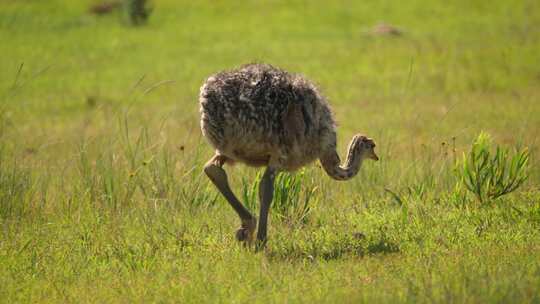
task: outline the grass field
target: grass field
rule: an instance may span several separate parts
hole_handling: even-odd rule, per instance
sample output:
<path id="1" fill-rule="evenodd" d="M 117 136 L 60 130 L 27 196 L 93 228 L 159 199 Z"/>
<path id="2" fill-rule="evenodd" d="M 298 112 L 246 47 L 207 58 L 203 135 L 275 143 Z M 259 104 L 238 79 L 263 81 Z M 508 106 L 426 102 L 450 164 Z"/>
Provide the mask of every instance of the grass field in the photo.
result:
<path id="1" fill-rule="evenodd" d="M 303 302 L 354 303 L 365 302 L 540 303 L 540 1 L 368 1 L 157 1 L 147 25 L 130 27 L 120 11 L 101 17 L 87 13 L 92 1 L 44 1 L 2 1 L 0 21 L 0 302 L 169 302 L 192 303 Z M 343 155 L 350 136 L 361 131 L 375 139 L 381 162 L 367 162 L 354 180 L 344 183 L 334 182 L 315 164 L 278 184 L 281 200 L 271 212 L 267 250 L 257 253 L 244 249 L 233 239 L 239 220 L 202 173 L 202 166 L 214 153 L 199 131 L 198 94 L 200 85 L 209 74 L 253 61 L 266 62 L 313 78 L 330 101 L 339 124 L 338 142 Z M 513 193 L 481 204 L 463 187 L 456 167 L 481 131 L 489 133 L 497 146 L 529 148 L 529 179 Z M 227 169 L 235 192 L 257 209 L 253 184 L 258 170 L 240 165 Z M 402 35 L 373 35 L 369 30 L 382 21 L 402 29 Z"/>

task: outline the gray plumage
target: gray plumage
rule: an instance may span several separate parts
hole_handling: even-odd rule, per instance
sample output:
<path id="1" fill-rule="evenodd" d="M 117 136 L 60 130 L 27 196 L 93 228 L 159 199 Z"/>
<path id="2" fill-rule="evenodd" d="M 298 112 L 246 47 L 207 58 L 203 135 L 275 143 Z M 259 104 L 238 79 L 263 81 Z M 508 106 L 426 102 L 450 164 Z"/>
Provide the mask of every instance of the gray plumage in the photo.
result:
<path id="1" fill-rule="evenodd" d="M 317 159 L 324 150 L 335 149 L 336 143 L 335 123 L 328 105 L 325 99 L 311 82 L 302 77 L 265 64 L 248 64 L 236 70 L 222 72 L 209 77 L 201 89 L 200 97 L 201 111 L 201 125 L 203 133 L 218 151 L 235 161 L 239 161 L 252 165 L 267 165 L 271 160 L 279 168 L 285 170 L 294 170 Z"/>

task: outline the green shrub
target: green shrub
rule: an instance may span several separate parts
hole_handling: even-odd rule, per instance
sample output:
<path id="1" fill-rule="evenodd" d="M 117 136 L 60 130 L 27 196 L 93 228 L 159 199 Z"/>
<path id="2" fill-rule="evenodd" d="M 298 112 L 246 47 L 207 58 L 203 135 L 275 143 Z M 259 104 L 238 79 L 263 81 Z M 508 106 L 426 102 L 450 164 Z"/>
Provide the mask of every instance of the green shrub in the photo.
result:
<path id="1" fill-rule="evenodd" d="M 277 176 L 275 183 L 274 191 L 273 208 L 278 216 L 293 223 L 305 223 L 311 211 L 309 203 L 317 189 L 316 187 L 310 186 L 302 187 L 302 184 L 307 182 L 305 176 L 305 171 L 301 170 L 296 174 L 286 173 L 282 173 Z"/>
<path id="2" fill-rule="evenodd" d="M 509 149 L 496 146 L 493 150 L 491 137 L 483 131 L 477 138 L 468 154 L 464 154 L 462 162 L 459 164 L 458 169 L 462 182 L 466 189 L 473 193 L 478 200 L 483 203 L 497 198 L 512 192 L 522 185 L 528 179 L 528 165 L 529 153 L 527 149 L 514 150 L 512 153 Z"/>
<path id="3" fill-rule="evenodd" d="M 306 181 L 304 169 L 294 174 L 284 172 L 277 175 L 274 184 L 274 193 L 271 210 L 274 215 L 283 220 L 287 221 L 292 224 L 302 223 L 306 222 L 311 211 L 310 203 L 317 188 L 313 186 L 301 187 Z M 258 203 L 258 192 L 259 186 L 262 176 L 262 172 L 258 172 L 255 179 L 252 183 L 245 179 L 242 180 L 242 198 L 245 203 L 247 208 L 253 211 L 257 209 Z"/>

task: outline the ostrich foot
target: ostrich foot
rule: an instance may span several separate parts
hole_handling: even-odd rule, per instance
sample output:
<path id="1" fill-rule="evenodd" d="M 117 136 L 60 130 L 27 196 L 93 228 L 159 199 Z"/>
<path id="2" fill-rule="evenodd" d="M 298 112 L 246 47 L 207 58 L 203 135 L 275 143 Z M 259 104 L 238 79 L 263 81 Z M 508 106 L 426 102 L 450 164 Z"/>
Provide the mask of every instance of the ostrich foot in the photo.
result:
<path id="1" fill-rule="evenodd" d="M 241 242 L 243 242 L 248 245 L 252 243 L 254 238 L 253 238 L 255 230 L 257 225 L 257 221 L 255 217 L 252 218 L 247 220 L 242 220 L 242 222 L 241 226 L 236 232 L 236 239 Z"/>

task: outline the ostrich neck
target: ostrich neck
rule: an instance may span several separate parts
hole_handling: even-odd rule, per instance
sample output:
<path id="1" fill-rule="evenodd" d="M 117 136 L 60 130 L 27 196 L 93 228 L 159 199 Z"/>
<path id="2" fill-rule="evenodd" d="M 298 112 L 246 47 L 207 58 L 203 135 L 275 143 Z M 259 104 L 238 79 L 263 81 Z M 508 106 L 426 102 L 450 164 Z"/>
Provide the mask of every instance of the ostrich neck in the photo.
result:
<path id="1" fill-rule="evenodd" d="M 353 138 L 350 143 L 348 149 L 347 153 L 347 157 L 344 163 L 345 164 L 341 164 L 340 158 L 336 150 L 328 151 L 320 160 L 322 165 L 327 174 L 334 179 L 342 181 L 350 179 L 355 176 L 356 176 L 360 169 L 363 159 L 359 152 L 354 152 L 359 150 L 355 148 L 358 143 L 356 138 Z"/>

